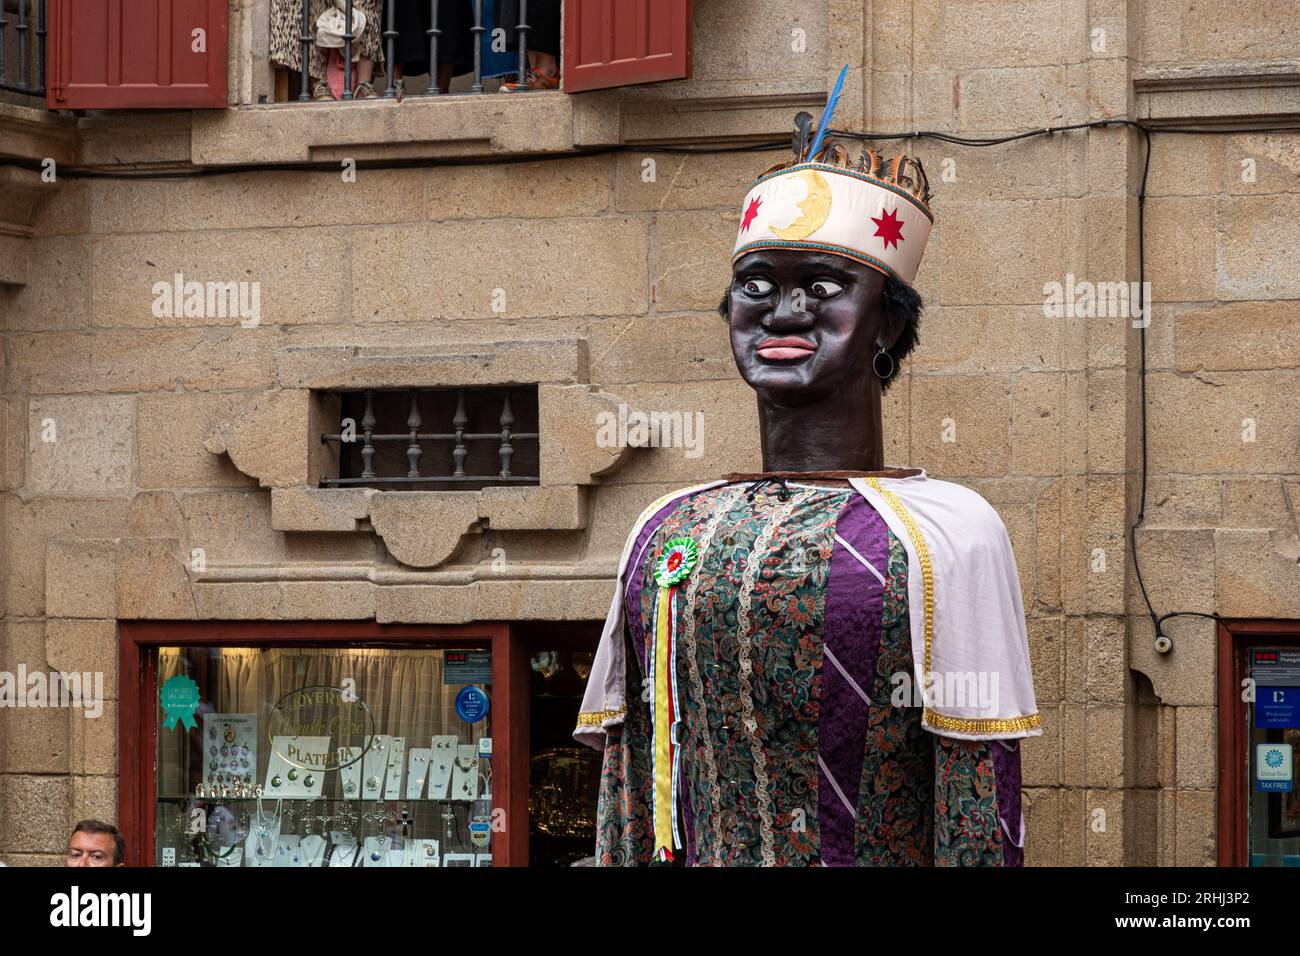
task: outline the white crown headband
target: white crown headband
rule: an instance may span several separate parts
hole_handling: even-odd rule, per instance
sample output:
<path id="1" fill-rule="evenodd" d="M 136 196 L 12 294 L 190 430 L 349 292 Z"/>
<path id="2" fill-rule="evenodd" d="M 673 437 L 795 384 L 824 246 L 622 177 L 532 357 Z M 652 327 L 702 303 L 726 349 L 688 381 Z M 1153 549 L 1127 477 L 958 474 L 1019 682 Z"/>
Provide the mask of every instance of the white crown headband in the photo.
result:
<path id="1" fill-rule="evenodd" d="M 745 197 L 732 261 L 753 250 L 794 248 L 826 251 L 853 259 L 909 285 L 914 282 L 934 220 L 927 203 L 928 189 L 920 163 L 904 155 L 885 162 L 872 150 L 866 150 L 856 167 L 836 162 L 802 162 L 769 170 L 752 185 Z M 846 159 L 847 153 L 838 145 L 829 149 L 832 161 Z"/>

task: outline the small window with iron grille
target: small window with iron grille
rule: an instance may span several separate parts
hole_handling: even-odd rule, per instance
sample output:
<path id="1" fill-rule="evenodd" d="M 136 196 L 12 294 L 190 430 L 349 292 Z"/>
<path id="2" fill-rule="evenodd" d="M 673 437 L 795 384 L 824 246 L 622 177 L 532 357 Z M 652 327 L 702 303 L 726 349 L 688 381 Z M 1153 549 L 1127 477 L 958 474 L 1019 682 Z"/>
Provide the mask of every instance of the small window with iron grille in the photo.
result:
<path id="1" fill-rule="evenodd" d="M 322 487 L 371 487 L 386 490 L 475 490 L 490 486 L 522 486 L 539 484 L 538 398 L 536 386 L 414 389 L 380 389 L 318 393 L 327 430 L 320 438 L 328 451 L 320 482 Z"/>

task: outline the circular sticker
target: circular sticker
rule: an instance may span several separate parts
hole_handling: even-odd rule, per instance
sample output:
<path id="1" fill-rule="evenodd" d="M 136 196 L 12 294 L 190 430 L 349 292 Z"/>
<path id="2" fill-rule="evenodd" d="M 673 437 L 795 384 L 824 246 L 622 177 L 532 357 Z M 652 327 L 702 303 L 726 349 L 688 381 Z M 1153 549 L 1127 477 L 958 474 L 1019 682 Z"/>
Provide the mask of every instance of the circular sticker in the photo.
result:
<path id="1" fill-rule="evenodd" d="M 458 694 L 455 701 L 455 708 L 458 715 L 464 722 L 472 724 L 483 720 L 489 712 L 489 700 L 487 694 L 480 688 L 472 684 L 463 688 Z"/>

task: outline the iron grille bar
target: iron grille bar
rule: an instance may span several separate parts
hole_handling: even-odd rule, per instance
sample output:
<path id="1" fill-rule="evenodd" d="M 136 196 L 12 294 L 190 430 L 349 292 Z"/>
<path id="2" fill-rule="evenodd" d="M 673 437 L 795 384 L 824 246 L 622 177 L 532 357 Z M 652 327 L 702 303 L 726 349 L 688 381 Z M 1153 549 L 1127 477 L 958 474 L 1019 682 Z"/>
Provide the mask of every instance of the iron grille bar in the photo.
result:
<path id="1" fill-rule="evenodd" d="M 481 45 L 482 35 L 485 31 L 482 20 L 482 0 L 474 0 L 474 24 L 471 30 L 473 37 L 473 47 L 474 79 L 470 92 L 474 94 L 480 94 L 484 92 L 482 73 L 482 50 Z"/>
<path id="2" fill-rule="evenodd" d="M 385 13 L 386 17 L 386 28 L 383 33 L 385 46 L 387 83 L 383 96 L 390 99 L 395 98 L 397 94 L 395 74 L 395 44 L 398 33 L 396 26 L 396 14 L 397 0 L 388 0 Z"/>
<path id="3" fill-rule="evenodd" d="M 515 92 L 527 90 L 527 71 L 528 67 L 527 58 L 528 34 L 530 27 L 527 21 L 527 0 L 519 0 L 519 21 L 516 28 L 518 52 L 518 85 L 506 90 Z"/>
<path id="4" fill-rule="evenodd" d="M 500 440 L 503 436 L 501 431 L 485 433 L 422 433 L 414 434 L 410 432 L 389 434 L 372 434 L 368 436 L 370 442 L 393 441 L 409 441 L 413 438 L 420 441 L 465 439 L 470 440 Z M 338 442 L 347 444 L 340 432 L 321 435 L 322 442 Z M 509 437 L 516 439 L 537 439 L 541 436 L 535 432 L 512 432 Z M 358 441 L 354 437 L 351 442 Z"/>
<path id="5" fill-rule="evenodd" d="M 302 0 L 302 14 L 301 33 L 299 38 L 301 47 L 301 90 L 299 96 L 299 101 L 308 101 L 312 98 L 309 89 L 310 65 L 310 56 L 312 39 L 311 32 L 310 0 Z"/>
<path id="6" fill-rule="evenodd" d="M 471 476 L 447 476 L 422 476 L 414 478 L 407 476 L 362 478 L 321 478 L 321 484 L 329 486 L 366 485 L 393 483 L 416 483 L 461 482 L 500 483 L 504 482 L 527 483 L 537 483 L 540 479 L 535 476 L 507 476 L 493 475 Z"/>
<path id="7" fill-rule="evenodd" d="M 343 58 L 344 86 L 342 100 L 349 100 L 353 98 L 352 87 L 352 42 L 354 38 L 352 32 L 353 18 L 354 14 L 353 7 L 353 0 L 346 0 L 345 16 L 346 20 L 344 36 L 344 53 Z"/>
<path id="8" fill-rule="evenodd" d="M 29 0 L 17 0 L 17 21 L 10 20 L 6 15 L 4 0 L 0 0 L 0 89 L 21 94 L 43 96 L 45 92 L 47 17 L 46 0 L 38 0 L 33 8 L 28 6 Z M 13 81 L 9 79 L 6 55 L 8 43 L 8 27 L 14 25 L 18 55 L 17 74 Z M 30 67 L 34 59 L 37 76 L 33 83 Z M 33 53 L 30 47 L 33 37 L 36 49 Z"/>
<path id="9" fill-rule="evenodd" d="M 29 29 L 27 21 L 27 0 L 18 0 L 18 23 L 16 28 L 18 37 L 19 74 L 20 80 L 25 86 L 28 77 L 27 56 L 27 41 L 26 34 Z"/>
<path id="10" fill-rule="evenodd" d="M 442 32 L 439 26 L 439 0 L 430 0 L 430 28 L 427 32 L 429 37 L 430 55 L 430 76 L 429 85 L 426 95 L 438 95 L 442 93 L 438 83 L 438 42 Z"/>
<path id="11" fill-rule="evenodd" d="M 524 385 L 490 387 L 375 389 L 338 392 L 342 419 L 348 427 L 320 434 L 320 442 L 337 450 L 338 476 L 321 478 L 321 486 L 436 484 L 440 482 L 491 484 L 538 483 L 540 433 L 537 427 L 536 391 Z M 489 442 L 498 464 L 495 475 L 491 471 Z M 517 430 L 517 404 L 524 419 L 524 430 Z M 449 444 L 431 453 L 429 442 Z M 517 458 L 525 463 L 525 474 L 517 474 Z M 449 418 L 452 431 L 428 427 L 437 423 L 445 428 Z M 529 442 L 521 460 L 519 442 Z"/>

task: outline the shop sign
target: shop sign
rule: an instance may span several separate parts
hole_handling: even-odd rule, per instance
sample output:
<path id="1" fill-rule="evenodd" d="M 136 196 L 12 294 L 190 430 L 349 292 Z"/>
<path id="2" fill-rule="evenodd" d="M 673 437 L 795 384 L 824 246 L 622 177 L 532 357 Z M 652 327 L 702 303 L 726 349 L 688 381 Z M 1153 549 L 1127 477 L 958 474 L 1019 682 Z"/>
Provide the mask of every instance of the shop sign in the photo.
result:
<path id="1" fill-rule="evenodd" d="M 490 650 L 445 651 L 444 660 L 444 684 L 449 685 L 481 684 L 489 686 L 492 682 L 492 658 Z"/>

